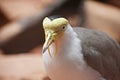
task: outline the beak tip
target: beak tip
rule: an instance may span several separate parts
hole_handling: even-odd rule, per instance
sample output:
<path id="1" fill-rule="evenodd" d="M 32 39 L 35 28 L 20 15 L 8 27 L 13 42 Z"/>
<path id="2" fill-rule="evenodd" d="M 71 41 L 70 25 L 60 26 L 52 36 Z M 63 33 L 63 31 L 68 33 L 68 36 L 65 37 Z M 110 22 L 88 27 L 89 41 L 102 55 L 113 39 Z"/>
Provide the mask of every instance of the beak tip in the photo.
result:
<path id="1" fill-rule="evenodd" d="M 49 33 L 43 46 L 42 54 L 44 54 L 48 48 L 53 42 L 53 38 L 54 39 L 52 35 L 52 33 Z"/>
<path id="2" fill-rule="evenodd" d="M 42 54 L 44 54 L 47 49 L 48 48 L 44 48 L 43 47 Z"/>

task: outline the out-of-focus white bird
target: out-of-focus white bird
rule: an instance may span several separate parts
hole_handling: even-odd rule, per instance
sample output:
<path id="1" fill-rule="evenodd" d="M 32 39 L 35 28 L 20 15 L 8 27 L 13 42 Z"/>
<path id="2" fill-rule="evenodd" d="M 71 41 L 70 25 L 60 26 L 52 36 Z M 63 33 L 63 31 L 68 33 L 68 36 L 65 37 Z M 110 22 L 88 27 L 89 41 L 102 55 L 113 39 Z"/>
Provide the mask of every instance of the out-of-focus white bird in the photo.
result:
<path id="1" fill-rule="evenodd" d="M 72 28 L 67 19 L 66 19 L 62 17 L 54 18 L 49 17 L 51 18 L 46 17 L 43 21 L 43 25 L 46 39 L 43 48 L 43 58 L 45 67 L 49 77 L 53 80 L 120 80 L 120 47 L 117 42 L 104 33 L 99 31 L 91 30 L 78 27 L 74 28 Z"/>

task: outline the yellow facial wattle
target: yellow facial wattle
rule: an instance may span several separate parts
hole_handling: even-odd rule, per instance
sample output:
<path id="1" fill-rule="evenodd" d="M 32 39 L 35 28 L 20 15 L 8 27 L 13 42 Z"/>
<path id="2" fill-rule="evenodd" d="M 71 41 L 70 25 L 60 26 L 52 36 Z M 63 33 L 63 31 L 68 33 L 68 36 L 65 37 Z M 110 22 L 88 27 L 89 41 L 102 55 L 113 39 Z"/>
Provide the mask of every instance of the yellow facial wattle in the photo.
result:
<path id="1" fill-rule="evenodd" d="M 56 37 L 60 35 L 60 33 L 64 32 L 65 30 L 66 25 L 67 27 L 68 21 L 68 20 L 64 18 L 59 18 L 52 20 L 50 20 L 47 16 L 43 21 L 43 26 L 45 33 L 45 39 L 46 37 L 45 42 L 43 48 L 43 53 L 48 49 L 51 44 L 55 41 Z"/>

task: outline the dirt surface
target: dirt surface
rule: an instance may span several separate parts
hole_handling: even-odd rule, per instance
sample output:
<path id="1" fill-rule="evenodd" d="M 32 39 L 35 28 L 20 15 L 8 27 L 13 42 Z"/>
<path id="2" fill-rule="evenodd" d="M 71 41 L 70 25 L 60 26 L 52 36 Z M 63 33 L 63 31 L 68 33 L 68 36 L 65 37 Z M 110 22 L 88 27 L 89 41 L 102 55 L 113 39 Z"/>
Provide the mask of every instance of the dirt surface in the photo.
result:
<path id="1" fill-rule="evenodd" d="M 44 68 L 42 58 L 40 54 L 23 54 L 25 53 L 18 55 L 6 55 L 8 56 L 4 55 L 1 55 L 0 58 L 0 80 L 50 80 L 47 76 Z"/>

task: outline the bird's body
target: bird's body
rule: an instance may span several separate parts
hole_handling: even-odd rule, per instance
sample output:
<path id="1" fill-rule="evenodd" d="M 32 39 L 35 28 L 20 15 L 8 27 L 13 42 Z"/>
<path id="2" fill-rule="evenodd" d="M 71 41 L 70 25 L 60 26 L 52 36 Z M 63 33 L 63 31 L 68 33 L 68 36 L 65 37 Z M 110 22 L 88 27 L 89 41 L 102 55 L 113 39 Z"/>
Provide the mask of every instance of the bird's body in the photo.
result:
<path id="1" fill-rule="evenodd" d="M 80 40 L 81 38 L 82 48 L 82 52 L 84 56 L 84 58 L 88 65 L 99 72 L 100 74 L 108 80 L 120 80 L 120 45 L 114 40 L 106 34 L 100 31 L 94 30 L 84 29 L 80 28 L 76 28 L 75 31 L 78 33 L 76 34 L 80 34 L 79 37 Z"/>
<path id="2" fill-rule="evenodd" d="M 49 50 L 46 50 L 43 55 L 44 64 L 49 77 L 53 80 L 120 80 L 120 47 L 117 43 L 104 33 L 97 31 L 80 28 L 74 28 L 74 31 L 73 29 L 69 24 L 65 25 L 67 26 L 64 32 L 58 37 L 56 38 L 58 39 L 53 41 L 49 46 Z"/>

